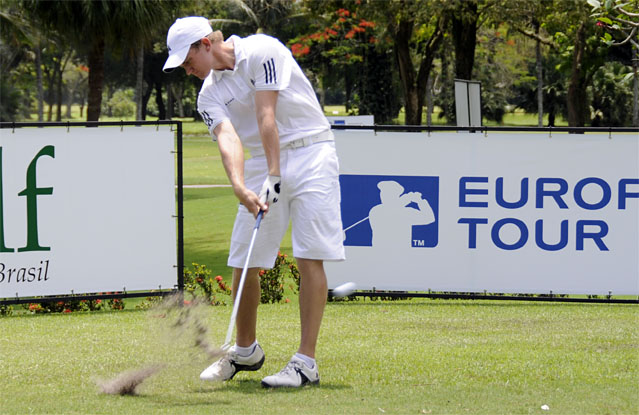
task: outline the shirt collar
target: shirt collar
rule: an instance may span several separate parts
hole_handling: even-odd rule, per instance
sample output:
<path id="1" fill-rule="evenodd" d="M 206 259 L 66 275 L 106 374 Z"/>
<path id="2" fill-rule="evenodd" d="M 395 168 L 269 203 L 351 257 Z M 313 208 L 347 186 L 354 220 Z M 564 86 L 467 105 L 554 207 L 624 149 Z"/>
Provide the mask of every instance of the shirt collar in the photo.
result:
<path id="1" fill-rule="evenodd" d="M 240 62 L 246 58 L 245 52 L 241 41 L 242 39 L 236 35 L 232 35 L 224 42 L 233 42 L 234 46 L 235 60 L 234 68 L 231 70 L 211 70 L 216 80 L 219 81 L 225 73 L 231 72 L 235 72 L 238 67 Z"/>

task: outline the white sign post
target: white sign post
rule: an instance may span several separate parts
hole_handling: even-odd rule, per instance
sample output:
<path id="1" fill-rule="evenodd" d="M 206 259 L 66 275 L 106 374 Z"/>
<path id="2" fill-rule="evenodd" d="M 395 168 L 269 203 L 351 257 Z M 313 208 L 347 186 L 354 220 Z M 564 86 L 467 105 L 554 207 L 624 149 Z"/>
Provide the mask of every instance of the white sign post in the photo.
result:
<path id="1" fill-rule="evenodd" d="M 582 135 L 519 133 L 458 134 L 452 133 L 405 133 L 358 131 L 335 131 L 341 172 L 342 212 L 346 261 L 326 264 L 330 288 L 351 280 L 362 290 L 479 292 L 504 293 L 541 293 L 639 295 L 639 140 L 635 134 L 586 134 Z"/>
<path id="2" fill-rule="evenodd" d="M 176 285 L 176 219 L 174 134 L 168 126 L 138 127 L 128 126 L 89 128 L 25 128 L 0 130 L 0 298 L 144 290 L 171 289 Z"/>
<path id="3" fill-rule="evenodd" d="M 455 89 L 456 121 L 458 127 L 478 127 L 482 126 L 481 104 L 481 83 L 477 81 L 470 81 L 457 79 L 454 81 Z"/>

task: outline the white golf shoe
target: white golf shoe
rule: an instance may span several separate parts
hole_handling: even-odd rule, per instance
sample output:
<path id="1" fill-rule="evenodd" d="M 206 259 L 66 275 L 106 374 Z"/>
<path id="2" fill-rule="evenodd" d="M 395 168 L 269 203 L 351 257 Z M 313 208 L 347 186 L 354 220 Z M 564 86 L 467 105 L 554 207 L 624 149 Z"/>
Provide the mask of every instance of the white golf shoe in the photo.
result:
<path id="1" fill-rule="evenodd" d="M 284 387 L 300 387 L 308 384 L 311 385 L 319 384 L 319 376 L 318 369 L 316 364 L 311 368 L 306 365 L 303 360 L 295 356 L 294 355 L 285 368 L 278 373 L 277 374 L 265 377 L 261 382 L 262 386 L 269 388 Z"/>
<path id="2" fill-rule="evenodd" d="M 200 375 L 200 379 L 211 381 L 224 381 L 232 379 L 238 371 L 255 371 L 261 368 L 265 359 L 265 355 L 259 344 L 256 344 L 252 352 L 249 356 L 240 356 L 235 351 L 235 346 L 231 347 L 226 355 L 203 371 Z"/>

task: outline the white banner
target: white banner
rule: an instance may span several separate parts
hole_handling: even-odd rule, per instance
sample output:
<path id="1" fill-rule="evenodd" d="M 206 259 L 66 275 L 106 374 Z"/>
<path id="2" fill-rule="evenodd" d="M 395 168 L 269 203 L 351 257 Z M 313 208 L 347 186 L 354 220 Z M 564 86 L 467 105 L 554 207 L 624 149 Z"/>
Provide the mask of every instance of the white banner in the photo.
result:
<path id="1" fill-rule="evenodd" d="M 0 131 L 0 298 L 158 289 L 172 289 L 176 284 L 176 248 L 174 135 L 169 126 L 151 127 L 101 127 L 95 128 L 24 128 Z"/>
<path id="2" fill-rule="evenodd" d="M 347 258 L 345 262 L 325 264 L 331 288 L 349 280 L 355 282 L 358 289 L 511 293 L 622 294 L 639 294 L 639 139 L 636 134 L 584 135 L 519 133 L 458 134 L 452 133 L 374 133 L 370 131 L 335 131 L 341 173 L 342 217 Z"/>

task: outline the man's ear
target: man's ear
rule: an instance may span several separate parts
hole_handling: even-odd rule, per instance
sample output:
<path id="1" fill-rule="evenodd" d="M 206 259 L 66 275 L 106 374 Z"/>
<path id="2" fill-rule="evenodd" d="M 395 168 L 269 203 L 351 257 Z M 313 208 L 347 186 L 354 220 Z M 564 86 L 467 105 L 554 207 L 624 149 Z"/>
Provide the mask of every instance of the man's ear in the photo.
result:
<path id="1" fill-rule="evenodd" d="M 207 52 L 208 50 L 209 52 L 211 45 L 212 47 L 212 43 L 208 37 L 203 37 L 201 40 L 201 44 L 205 46 Z"/>

